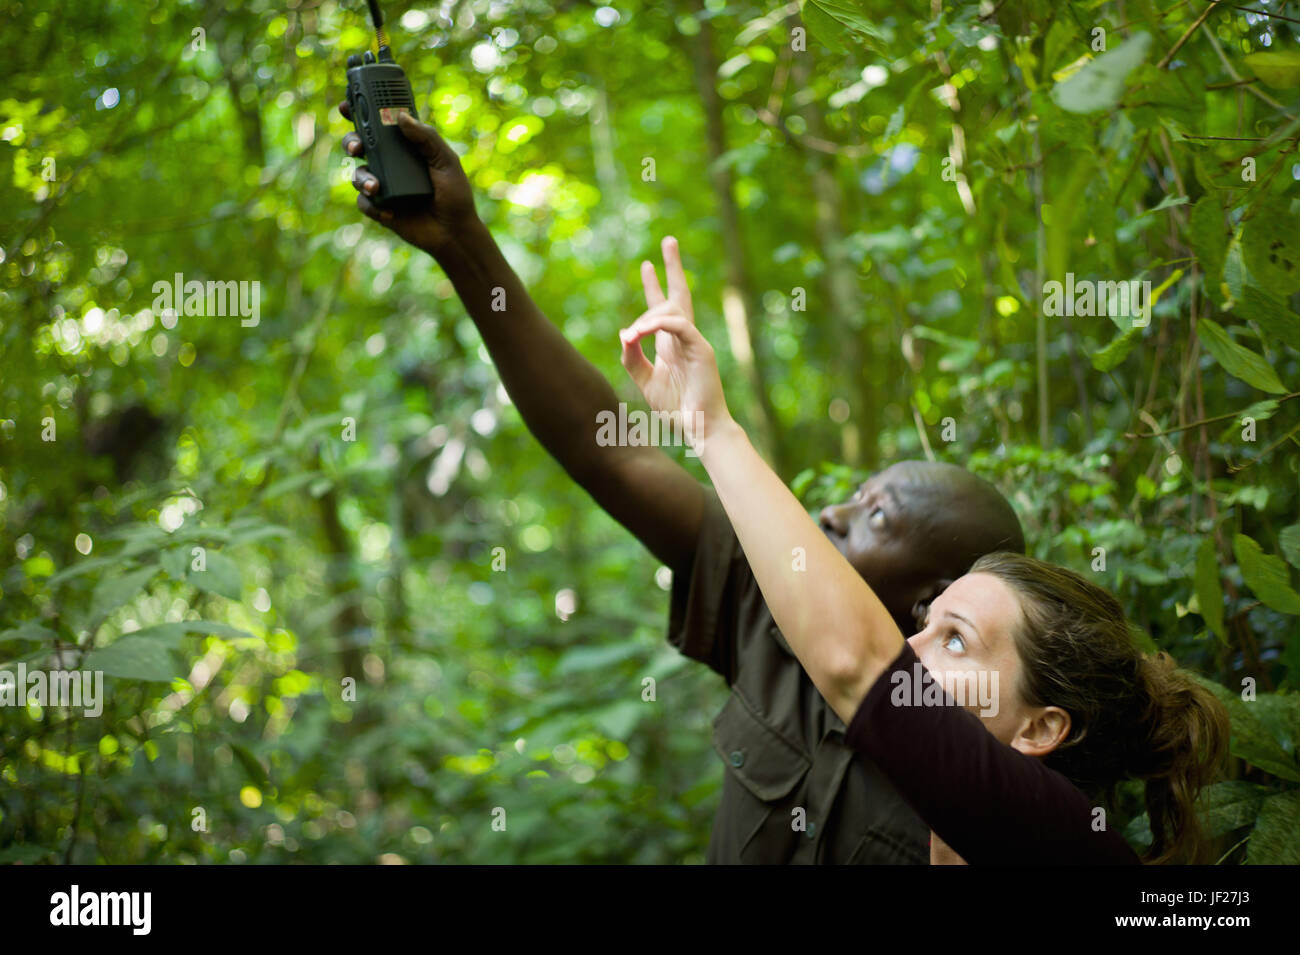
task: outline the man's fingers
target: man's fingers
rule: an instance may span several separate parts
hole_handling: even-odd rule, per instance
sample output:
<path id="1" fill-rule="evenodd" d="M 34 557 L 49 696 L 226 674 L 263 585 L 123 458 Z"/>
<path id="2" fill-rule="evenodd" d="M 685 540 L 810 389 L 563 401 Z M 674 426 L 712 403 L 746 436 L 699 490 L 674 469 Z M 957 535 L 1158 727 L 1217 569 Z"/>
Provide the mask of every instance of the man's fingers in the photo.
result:
<path id="1" fill-rule="evenodd" d="M 379 209 L 366 195 L 362 194 L 357 196 L 357 206 L 358 210 L 368 217 L 384 225 L 390 225 L 394 214 L 390 211 Z"/>
<path id="2" fill-rule="evenodd" d="M 342 143 L 345 153 L 351 156 L 360 157 L 364 152 L 364 148 L 360 137 L 354 132 L 349 132 L 342 138 Z"/>
<path id="3" fill-rule="evenodd" d="M 402 133 L 415 144 L 423 157 L 435 166 L 441 166 L 446 163 L 447 156 L 451 149 L 432 126 L 422 123 L 406 112 L 398 115 L 398 124 Z"/>
<path id="4" fill-rule="evenodd" d="M 647 260 L 641 263 L 641 274 L 647 307 L 653 307 L 666 301 L 653 264 Z"/>
<path id="5" fill-rule="evenodd" d="M 354 171 L 352 177 L 352 184 L 362 195 L 375 195 L 379 189 L 379 181 L 370 171 L 368 166 L 360 165 Z"/>
<path id="6" fill-rule="evenodd" d="M 680 255 L 679 247 L 676 238 L 669 236 L 663 239 L 661 245 L 664 258 L 668 287 L 668 297 L 678 303 L 684 312 L 690 313 L 690 295 Z"/>
<path id="7" fill-rule="evenodd" d="M 345 100 L 338 104 L 338 110 L 344 117 L 350 120 L 352 119 L 350 106 L 348 102 Z"/>

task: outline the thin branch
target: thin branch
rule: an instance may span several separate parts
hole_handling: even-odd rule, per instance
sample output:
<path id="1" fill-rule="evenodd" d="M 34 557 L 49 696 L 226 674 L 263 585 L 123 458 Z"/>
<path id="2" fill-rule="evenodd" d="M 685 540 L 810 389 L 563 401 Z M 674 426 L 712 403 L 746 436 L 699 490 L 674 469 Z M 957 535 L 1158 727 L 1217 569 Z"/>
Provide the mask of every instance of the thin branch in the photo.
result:
<path id="1" fill-rule="evenodd" d="M 1235 80 L 1242 79 L 1224 53 L 1217 39 L 1211 31 L 1202 26 L 1202 30 L 1208 40 L 1218 56 L 1226 71 Z M 1297 118 L 1286 109 L 1282 103 L 1260 90 L 1254 85 L 1246 85 L 1241 87 L 1277 110 L 1293 118 Z"/>
<path id="2" fill-rule="evenodd" d="M 1183 425 L 1149 433 L 1141 433 L 1127 432 L 1124 436 L 1130 439 L 1144 439 L 1163 436 L 1207 424 L 1236 417 L 1241 410 L 1225 414 L 1206 418 Z M 1300 392 L 1293 392 L 1282 397 L 1275 399 L 1279 404 L 1300 396 Z"/>
<path id="3" fill-rule="evenodd" d="M 1300 24 L 1300 19 L 1297 19 L 1266 11 L 1244 7 L 1236 4 L 1228 3 L 1224 5 L 1234 9 L 1253 14 L 1259 16 L 1277 19 L 1296 24 Z"/>
<path id="4" fill-rule="evenodd" d="M 1176 42 L 1157 65 L 1157 69 L 1163 70 L 1167 69 L 1172 59 L 1195 31 L 1218 5 L 1221 0 L 1212 0 L 1211 5 L 1207 7 Z"/>

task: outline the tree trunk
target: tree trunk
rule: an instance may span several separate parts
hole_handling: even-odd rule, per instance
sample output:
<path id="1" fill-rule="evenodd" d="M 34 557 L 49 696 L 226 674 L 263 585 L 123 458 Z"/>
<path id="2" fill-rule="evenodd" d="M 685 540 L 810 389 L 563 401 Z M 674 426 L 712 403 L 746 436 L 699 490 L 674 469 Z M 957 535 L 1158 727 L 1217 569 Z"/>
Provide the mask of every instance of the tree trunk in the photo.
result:
<path id="1" fill-rule="evenodd" d="M 767 383 L 770 379 L 760 353 L 755 319 L 757 298 L 754 291 L 742 238 L 731 170 L 718 161 L 727 152 L 722 102 L 715 86 L 717 63 L 710 22 L 706 15 L 700 17 L 700 31 L 694 44 L 694 73 L 705 116 L 710 178 L 718 208 L 726 262 L 723 307 L 732 354 L 744 372 L 755 394 L 756 442 L 766 453 L 777 473 L 787 476 L 787 456 L 779 421 L 769 395 Z M 695 13 L 705 14 L 704 7 L 696 0 Z"/>

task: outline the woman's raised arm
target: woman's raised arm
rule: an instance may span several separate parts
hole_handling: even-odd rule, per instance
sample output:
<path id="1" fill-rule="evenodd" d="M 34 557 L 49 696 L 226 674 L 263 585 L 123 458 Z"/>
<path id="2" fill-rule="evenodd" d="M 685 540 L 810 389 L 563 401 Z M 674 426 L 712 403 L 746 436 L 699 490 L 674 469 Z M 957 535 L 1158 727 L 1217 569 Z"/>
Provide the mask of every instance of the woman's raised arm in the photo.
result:
<path id="1" fill-rule="evenodd" d="M 686 437 L 697 451 L 734 528 L 773 618 L 818 690 L 841 719 L 848 723 L 870 687 L 902 650 L 904 637 L 880 600 L 825 535 L 755 449 L 727 409 L 712 347 L 694 325 L 689 293 L 676 242 L 670 238 L 663 242 L 669 294 L 653 296 L 659 282 L 649 261 L 641 265 L 648 299 L 662 298 L 621 334 L 623 363 L 655 412 L 681 416 Z M 641 338 L 654 334 L 657 354 L 652 365 L 641 350 Z"/>

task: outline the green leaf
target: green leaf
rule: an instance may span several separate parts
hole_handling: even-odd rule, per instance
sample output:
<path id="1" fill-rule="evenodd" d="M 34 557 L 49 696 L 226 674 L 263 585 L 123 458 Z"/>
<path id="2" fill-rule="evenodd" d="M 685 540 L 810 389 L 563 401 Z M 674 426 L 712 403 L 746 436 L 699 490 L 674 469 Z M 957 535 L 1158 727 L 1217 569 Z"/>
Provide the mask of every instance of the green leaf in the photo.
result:
<path id="1" fill-rule="evenodd" d="M 1279 534 L 1279 541 L 1284 557 L 1293 567 L 1300 568 L 1300 522 L 1284 528 Z"/>
<path id="2" fill-rule="evenodd" d="M 1300 742 L 1300 694 L 1292 693 L 1266 693 L 1258 696 L 1254 704 L 1254 712 L 1284 750 L 1294 758 L 1296 754 L 1297 743 Z"/>
<path id="3" fill-rule="evenodd" d="M 185 580 L 191 558 L 190 549 L 187 545 L 163 550 L 159 557 L 159 564 L 172 580 L 181 581 Z"/>
<path id="4" fill-rule="evenodd" d="M 1223 703 L 1229 714 L 1231 722 L 1230 748 L 1233 755 L 1282 779 L 1292 782 L 1300 782 L 1300 765 L 1280 745 L 1254 711 L 1255 704 L 1243 701 L 1240 696 L 1218 683 L 1193 674 L 1193 679 L 1209 690 Z"/>
<path id="5" fill-rule="evenodd" d="M 842 32 L 845 27 L 851 35 L 870 49 L 877 49 L 888 40 L 885 36 L 868 16 L 861 3 L 855 3 L 850 0 L 805 0 L 801 8 L 806 24 L 808 11 L 812 9 L 838 23 L 841 27 L 835 32 Z M 823 34 L 828 32 L 823 24 L 817 38 L 825 43 L 827 39 Z"/>
<path id="6" fill-rule="evenodd" d="M 1300 54 L 1295 51 L 1260 51 L 1244 56 L 1243 61 L 1258 78 L 1273 88 L 1284 89 L 1300 86 Z"/>
<path id="7" fill-rule="evenodd" d="M 839 24 L 817 5 L 816 0 L 801 0 L 801 18 L 810 35 L 823 45 L 835 52 L 842 53 L 848 52 L 842 40 L 842 30 Z"/>
<path id="8" fill-rule="evenodd" d="M 889 142 L 902 130 L 905 118 L 905 113 L 904 106 L 902 104 L 895 109 L 891 115 L 881 141 Z"/>
<path id="9" fill-rule="evenodd" d="M 188 633 L 199 633 L 218 636 L 230 639 L 258 639 L 255 635 L 223 622 L 204 620 L 190 620 L 179 623 Z"/>
<path id="10" fill-rule="evenodd" d="M 1268 363 L 1258 354 L 1234 342 L 1223 328 L 1208 318 L 1202 318 L 1197 325 L 1198 337 L 1209 352 L 1228 373 L 1254 387 L 1273 394 L 1285 394 L 1287 390 Z"/>
<path id="11" fill-rule="evenodd" d="M 54 574 L 47 580 L 47 584 L 53 587 L 87 573 L 127 562 L 118 555 L 104 557 L 92 558 L 80 561 Z"/>
<path id="12" fill-rule="evenodd" d="M 1260 215 L 1243 225 L 1241 244 L 1244 263 L 1253 278 L 1267 290 L 1277 295 L 1288 296 L 1300 288 L 1300 229 L 1296 228 L 1294 219 L 1284 215 Z"/>
<path id="13" fill-rule="evenodd" d="M 0 865 L 20 864 L 27 865 L 34 865 L 48 860 L 53 862 L 57 856 L 55 848 L 44 848 L 37 846 L 21 844 L 7 846 L 0 850 Z"/>
<path id="14" fill-rule="evenodd" d="M 1300 595 L 1291 587 L 1289 573 L 1286 563 L 1278 557 L 1266 554 L 1254 540 L 1242 533 L 1234 536 L 1234 551 L 1245 583 L 1264 604 L 1280 612 L 1291 614 L 1300 614 Z"/>
<path id="15" fill-rule="evenodd" d="M 1300 838 L 1296 838 L 1300 830 L 1300 790 L 1279 793 L 1264 800 L 1248 845 L 1246 862 L 1253 865 L 1300 865 Z"/>
<path id="16" fill-rule="evenodd" d="M 1195 570 L 1195 590 L 1201 615 L 1213 633 L 1223 642 L 1227 642 L 1224 624 L 1224 601 L 1216 548 L 1212 536 L 1207 536 L 1202 542 L 1197 552 Z"/>
<path id="17" fill-rule="evenodd" d="M 1118 333 L 1114 339 L 1106 345 L 1092 354 L 1090 360 L 1095 369 L 1102 372 L 1109 372 L 1122 363 L 1140 339 L 1144 328 L 1130 323 L 1129 327 Z"/>
<path id="18" fill-rule="evenodd" d="M 57 636 L 55 632 L 34 622 L 27 622 L 16 627 L 0 632 L 0 642 L 19 640 L 53 641 Z"/>
<path id="19" fill-rule="evenodd" d="M 1053 87 L 1051 97 L 1060 107 L 1068 112 L 1085 114 L 1110 109 L 1116 106 L 1123 95 L 1128 75 L 1143 62 L 1151 43 L 1150 34 L 1139 32 L 1114 49 L 1099 56 L 1062 82 Z"/>
<path id="20" fill-rule="evenodd" d="M 651 712 L 652 705 L 639 699 L 633 700 L 624 700 L 598 710 L 592 716 L 595 724 L 608 739 L 628 741 L 641 718 Z"/>
<path id="21" fill-rule="evenodd" d="M 89 618 L 92 622 L 99 620 L 140 594 L 148 582 L 158 571 L 156 565 L 137 569 L 118 576 L 104 577 L 96 586 L 92 594 Z"/>
<path id="22" fill-rule="evenodd" d="M 603 670 L 641 655 L 642 648 L 631 642 L 624 641 L 601 645 L 578 647 L 566 652 L 555 669 L 555 675 L 567 675 L 595 669 Z"/>
<path id="23" fill-rule="evenodd" d="M 1228 242 L 1228 237 L 1224 223 L 1222 205 L 1216 195 L 1210 194 L 1205 196 L 1193 206 L 1188 223 L 1189 237 L 1205 276 L 1207 290 L 1218 300 Z"/>
<path id="24" fill-rule="evenodd" d="M 219 552 L 207 552 L 205 559 L 205 569 L 201 571 L 190 569 L 187 579 L 199 589 L 237 601 L 241 599 L 242 587 L 241 575 L 238 565 L 230 558 Z"/>
<path id="25" fill-rule="evenodd" d="M 289 529 L 278 525 L 258 523 L 256 526 L 252 526 L 246 529 L 235 531 L 232 524 L 232 535 L 230 541 L 231 545 L 252 543 L 269 537 L 288 537 L 292 535 Z"/>
<path id="26" fill-rule="evenodd" d="M 1265 798 L 1276 790 L 1254 783 L 1233 780 L 1217 783 L 1203 790 L 1197 801 L 1196 807 L 1206 835 L 1213 838 L 1254 824 Z"/>
<path id="27" fill-rule="evenodd" d="M 266 500 L 297 490 L 317 480 L 322 474 L 318 471 L 305 471 L 287 477 L 273 483 L 262 492 L 261 499 Z"/>
<path id="28" fill-rule="evenodd" d="M 165 646 L 161 642 L 133 633 L 121 638 L 109 646 L 89 652 L 83 662 L 83 668 L 91 671 L 99 670 L 111 676 L 148 682 L 170 682 L 177 674 L 179 669 Z"/>
<path id="29" fill-rule="evenodd" d="M 1242 289 L 1242 296 L 1235 304 L 1235 311 L 1243 319 L 1256 322 L 1269 337 L 1300 351 L 1300 316 L 1294 312 L 1282 301 L 1254 286 L 1248 285 Z"/>
<path id="30" fill-rule="evenodd" d="M 187 620 L 157 624 L 127 634 L 134 638 L 148 638 L 177 647 L 188 634 L 209 634 L 231 639 L 257 639 L 254 635 L 223 622 L 203 620 Z"/>
<path id="31" fill-rule="evenodd" d="M 243 745 L 231 742 L 229 744 L 233 753 L 248 775 L 251 782 L 263 789 L 271 789 L 271 782 L 267 772 L 259 760 Z"/>

